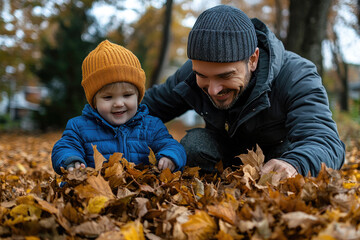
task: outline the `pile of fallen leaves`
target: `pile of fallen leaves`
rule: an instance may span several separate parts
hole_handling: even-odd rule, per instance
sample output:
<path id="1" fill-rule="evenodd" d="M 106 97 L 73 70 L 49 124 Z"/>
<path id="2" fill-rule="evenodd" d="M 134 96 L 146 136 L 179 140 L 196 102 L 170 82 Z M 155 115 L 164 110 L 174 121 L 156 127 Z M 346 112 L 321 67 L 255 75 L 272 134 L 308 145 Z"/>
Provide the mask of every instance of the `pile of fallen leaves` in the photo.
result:
<path id="1" fill-rule="evenodd" d="M 234 169 L 218 167 L 219 173 L 210 175 L 199 175 L 199 168 L 187 168 L 182 172 L 171 173 L 168 169 L 160 172 L 154 164 L 147 166 L 135 166 L 122 157 L 121 153 L 114 153 L 106 163 L 94 145 L 96 169 L 89 168 L 58 176 L 52 171 L 50 163 L 50 154 L 52 146 L 58 135 L 20 136 L 9 135 L 0 136 L 0 238 L 5 239 L 79 239 L 83 238 L 98 239 L 324 239 L 360 239 L 360 191 L 359 152 L 355 146 L 347 154 L 348 162 L 340 172 L 324 167 L 317 177 L 305 177 L 299 176 L 279 182 L 275 180 L 279 174 L 273 173 L 260 177 L 259 171 L 264 159 L 260 149 L 239 156 L 245 164 Z M 150 162 L 154 163 L 154 156 L 150 154 Z"/>

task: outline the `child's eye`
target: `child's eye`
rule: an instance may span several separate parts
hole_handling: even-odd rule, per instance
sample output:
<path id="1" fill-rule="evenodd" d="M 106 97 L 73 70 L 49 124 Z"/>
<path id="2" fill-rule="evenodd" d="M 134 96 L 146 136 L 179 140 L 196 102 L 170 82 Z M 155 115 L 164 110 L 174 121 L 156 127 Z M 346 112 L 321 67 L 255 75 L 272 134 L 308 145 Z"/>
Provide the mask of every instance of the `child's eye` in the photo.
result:
<path id="1" fill-rule="evenodd" d="M 123 95 L 125 96 L 123 97 L 130 97 L 134 95 L 134 93 L 128 93 Z"/>
<path id="2" fill-rule="evenodd" d="M 109 100 L 113 97 L 111 96 L 103 96 L 103 99 L 108 100 Z"/>

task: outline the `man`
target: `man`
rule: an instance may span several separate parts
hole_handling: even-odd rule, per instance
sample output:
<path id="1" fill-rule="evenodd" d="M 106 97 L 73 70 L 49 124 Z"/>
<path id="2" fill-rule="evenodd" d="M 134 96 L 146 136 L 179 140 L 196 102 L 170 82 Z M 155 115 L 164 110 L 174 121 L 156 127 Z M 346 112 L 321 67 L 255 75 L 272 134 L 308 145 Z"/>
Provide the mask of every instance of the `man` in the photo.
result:
<path id="1" fill-rule="evenodd" d="M 333 169 L 340 169 L 344 161 L 345 147 L 339 137 L 336 125 L 332 118 L 325 89 L 313 63 L 291 52 L 285 50 L 283 45 L 265 25 L 257 19 L 250 20 L 245 13 L 238 9 L 223 4 L 204 11 L 196 21 L 188 37 L 187 52 L 189 59 L 174 75 L 170 76 L 164 84 L 153 87 L 146 92 L 143 103 L 147 104 L 151 114 L 161 118 L 165 123 L 192 108 L 202 116 L 206 124 L 205 128 L 191 129 L 181 141 L 187 152 L 189 166 L 200 166 L 204 172 L 214 172 L 216 163 L 222 159 L 225 166 L 237 165 L 242 163 L 236 156 L 256 147 L 257 143 L 264 152 L 266 163 L 261 170 L 262 174 L 274 171 L 282 174 L 283 178 L 298 174 L 316 176 L 320 170 L 322 162 Z"/>

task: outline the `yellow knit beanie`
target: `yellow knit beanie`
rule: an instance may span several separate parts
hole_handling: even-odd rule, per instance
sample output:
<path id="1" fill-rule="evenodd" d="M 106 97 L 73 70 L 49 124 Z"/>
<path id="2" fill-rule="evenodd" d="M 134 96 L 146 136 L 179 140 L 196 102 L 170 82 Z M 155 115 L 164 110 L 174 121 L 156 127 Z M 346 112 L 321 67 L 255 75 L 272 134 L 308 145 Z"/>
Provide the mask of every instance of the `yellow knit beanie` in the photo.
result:
<path id="1" fill-rule="evenodd" d="M 98 91 L 104 86 L 111 83 L 120 82 L 127 82 L 136 86 L 139 92 L 139 104 L 141 101 L 145 92 L 145 74 L 137 57 L 129 50 L 119 45 L 112 43 L 107 40 L 104 40 L 92 51 L 89 54 L 84 60 L 82 66 L 82 83 L 88 103 L 93 107 L 93 98 Z"/>

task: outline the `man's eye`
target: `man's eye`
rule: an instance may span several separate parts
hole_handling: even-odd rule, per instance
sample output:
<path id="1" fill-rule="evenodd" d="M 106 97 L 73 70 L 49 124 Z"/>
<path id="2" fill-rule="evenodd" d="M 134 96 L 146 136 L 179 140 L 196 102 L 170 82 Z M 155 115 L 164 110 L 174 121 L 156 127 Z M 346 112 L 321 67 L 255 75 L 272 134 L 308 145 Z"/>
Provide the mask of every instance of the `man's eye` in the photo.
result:
<path id="1" fill-rule="evenodd" d="M 195 75 L 199 78 L 206 78 L 204 75 L 197 74 Z"/>

